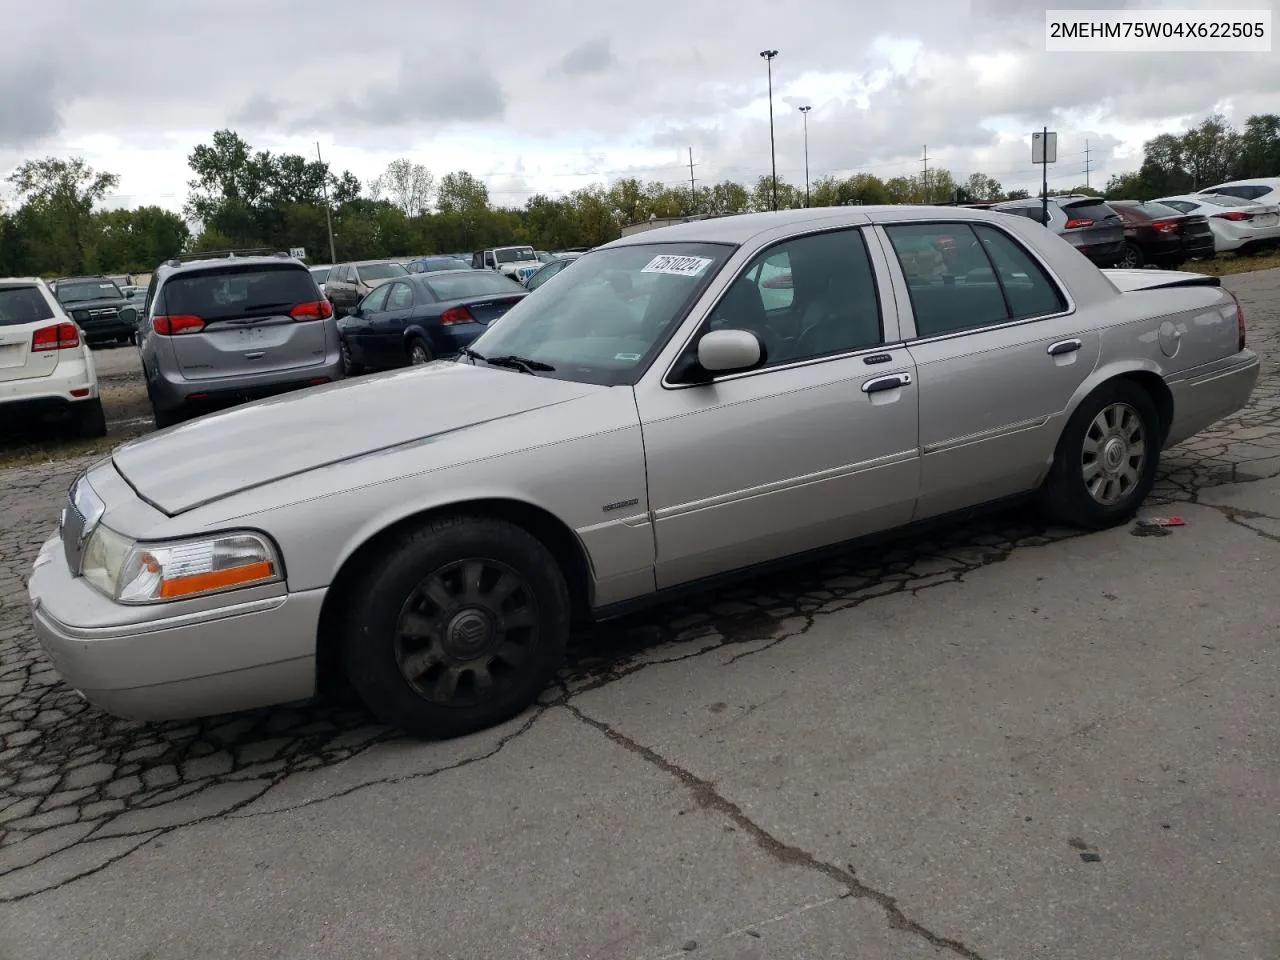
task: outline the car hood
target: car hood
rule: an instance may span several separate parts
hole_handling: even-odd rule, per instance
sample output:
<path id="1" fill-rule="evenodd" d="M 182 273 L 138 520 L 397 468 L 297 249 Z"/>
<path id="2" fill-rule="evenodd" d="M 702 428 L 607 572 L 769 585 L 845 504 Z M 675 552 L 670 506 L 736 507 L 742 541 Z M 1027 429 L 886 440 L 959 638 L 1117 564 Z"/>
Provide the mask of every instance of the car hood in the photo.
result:
<path id="1" fill-rule="evenodd" d="M 251 488 L 365 455 L 420 441 L 573 400 L 607 388 L 458 363 L 440 362 L 312 388 L 236 407 L 126 444 L 113 452 L 112 463 L 141 497 L 171 517 Z"/>

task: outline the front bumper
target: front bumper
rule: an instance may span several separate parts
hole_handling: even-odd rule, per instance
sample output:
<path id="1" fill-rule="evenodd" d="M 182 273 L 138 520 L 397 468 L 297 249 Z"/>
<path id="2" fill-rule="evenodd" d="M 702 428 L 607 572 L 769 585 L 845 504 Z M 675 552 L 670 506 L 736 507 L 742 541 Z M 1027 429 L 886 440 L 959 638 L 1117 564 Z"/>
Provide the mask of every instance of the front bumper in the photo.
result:
<path id="1" fill-rule="evenodd" d="M 38 554 L 28 585 L 36 636 L 58 673 L 90 702 L 116 716 L 149 721 L 207 716 L 310 698 L 315 692 L 316 637 L 324 589 L 264 596 L 259 592 L 228 593 L 219 598 L 221 605 L 181 611 L 162 606 L 130 607 L 113 603 L 70 572 L 62 551 L 61 539 L 56 530 Z"/>

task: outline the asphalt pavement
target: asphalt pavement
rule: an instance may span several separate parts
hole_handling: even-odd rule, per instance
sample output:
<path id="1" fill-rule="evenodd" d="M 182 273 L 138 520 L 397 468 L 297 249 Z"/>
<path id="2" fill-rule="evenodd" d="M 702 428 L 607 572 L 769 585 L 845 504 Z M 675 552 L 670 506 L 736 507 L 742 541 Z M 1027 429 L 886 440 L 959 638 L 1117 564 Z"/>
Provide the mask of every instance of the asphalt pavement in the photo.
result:
<path id="1" fill-rule="evenodd" d="M 525 716 L 492 731 L 438 745 L 398 739 L 350 703 L 267 710 L 198 722 L 151 725 L 112 719 L 87 706 L 57 680 L 28 630 L 23 580 L 80 460 L 5 470 L 0 555 L 0 956 L 7 960 L 222 958 L 803 958 L 841 960 L 1132 958 L 1275 960 L 1280 953 L 1280 613 L 1275 597 L 1280 533 L 1280 270 L 1229 278 L 1247 308 L 1250 342 L 1268 358 L 1251 407 L 1165 456 L 1161 482 L 1142 513 L 1186 520 L 1149 536 L 1131 526 L 1091 535 L 1044 527 L 1016 512 L 944 531 L 928 540 L 863 551 L 603 627 L 580 640 L 558 682 Z"/>

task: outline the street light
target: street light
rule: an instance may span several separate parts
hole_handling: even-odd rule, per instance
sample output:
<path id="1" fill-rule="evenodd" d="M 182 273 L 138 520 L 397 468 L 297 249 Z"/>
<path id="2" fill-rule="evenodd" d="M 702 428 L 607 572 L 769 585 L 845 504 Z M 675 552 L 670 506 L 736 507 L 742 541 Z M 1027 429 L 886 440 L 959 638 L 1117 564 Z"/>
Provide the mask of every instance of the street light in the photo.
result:
<path id="1" fill-rule="evenodd" d="M 805 184 L 806 208 L 810 207 L 810 187 L 809 162 L 807 136 L 807 114 L 811 109 L 811 105 L 803 105 L 798 108 L 802 114 L 804 121 L 804 143 L 805 165 Z"/>
<path id="2" fill-rule="evenodd" d="M 760 56 L 766 60 L 768 72 L 769 92 L 769 110 L 772 180 L 772 210 L 777 211 L 778 207 L 777 194 L 776 155 L 772 99 L 771 60 L 778 55 L 778 50 L 765 50 L 760 52 Z"/>

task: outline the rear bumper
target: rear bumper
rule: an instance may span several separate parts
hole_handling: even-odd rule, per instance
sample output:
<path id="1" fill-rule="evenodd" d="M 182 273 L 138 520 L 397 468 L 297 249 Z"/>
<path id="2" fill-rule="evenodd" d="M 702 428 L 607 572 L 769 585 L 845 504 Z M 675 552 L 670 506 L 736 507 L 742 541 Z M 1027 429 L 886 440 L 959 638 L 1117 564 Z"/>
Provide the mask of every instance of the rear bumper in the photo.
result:
<path id="1" fill-rule="evenodd" d="M 1124 239 L 1116 241 L 1078 245 L 1077 249 L 1096 265 L 1104 267 L 1110 267 L 1117 263 L 1124 255 Z"/>
<path id="2" fill-rule="evenodd" d="M 123 321 L 117 320 L 105 322 L 97 322 L 87 326 L 81 324 L 80 327 L 85 341 L 89 343 L 97 343 L 111 341 L 131 335 L 135 332 L 135 325 Z"/>
<path id="3" fill-rule="evenodd" d="M 1182 247 L 1182 254 L 1186 259 L 1209 257 L 1215 253 L 1215 240 L 1211 233 L 1207 235 L 1184 239 Z"/>
<path id="4" fill-rule="evenodd" d="M 212 378 L 195 382 L 164 370 L 150 379 L 149 386 L 155 403 L 165 409 L 173 409 L 195 405 L 212 408 L 228 406 L 277 395 L 343 378 L 340 352 L 334 350 L 323 363 L 306 367 L 242 377 Z"/>
<path id="5" fill-rule="evenodd" d="M 0 382 L 0 427 L 18 426 L 36 420 L 72 412 L 76 405 L 96 400 L 99 395 L 98 386 L 88 367 L 84 362 L 72 360 L 60 360 L 52 375 L 35 379 Z"/>
<path id="6" fill-rule="evenodd" d="M 1251 396 L 1259 375 L 1260 359 L 1256 352 L 1246 349 L 1233 357 L 1188 371 L 1181 379 L 1168 383 L 1173 399 L 1173 420 L 1165 446 L 1172 446 L 1193 436 L 1246 406 Z"/>

